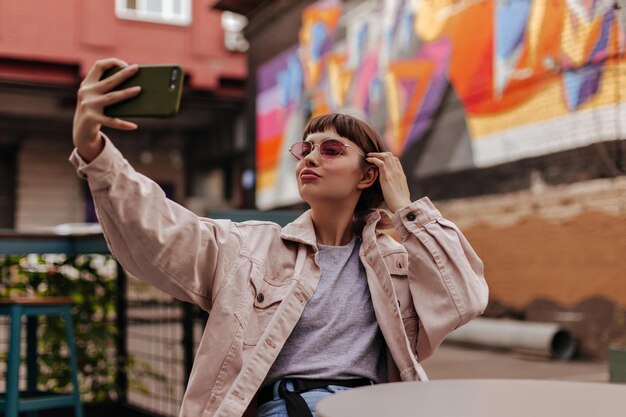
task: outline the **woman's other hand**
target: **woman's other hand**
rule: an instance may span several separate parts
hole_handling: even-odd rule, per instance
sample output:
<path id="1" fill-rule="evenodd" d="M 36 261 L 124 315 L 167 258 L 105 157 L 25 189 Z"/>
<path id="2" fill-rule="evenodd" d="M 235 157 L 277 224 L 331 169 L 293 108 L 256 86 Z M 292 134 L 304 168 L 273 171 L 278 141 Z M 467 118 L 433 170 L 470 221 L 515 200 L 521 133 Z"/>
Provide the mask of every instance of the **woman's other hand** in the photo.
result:
<path id="1" fill-rule="evenodd" d="M 380 153 L 372 152 L 367 154 L 366 161 L 371 164 L 377 167 L 379 172 L 379 179 L 384 198 L 388 208 L 394 213 L 398 210 L 410 204 L 411 203 L 410 194 L 406 177 L 399 159 L 390 152 L 384 152 Z"/>
<path id="2" fill-rule="evenodd" d="M 117 86 L 137 72 L 138 65 L 130 65 L 116 58 L 108 58 L 96 62 L 90 70 L 80 86 L 77 96 L 77 105 L 73 125 L 73 142 L 80 155 L 85 161 L 90 162 L 98 156 L 103 148 L 104 142 L 100 134 L 101 125 L 116 129 L 125 130 L 133 130 L 137 128 L 136 124 L 116 118 L 105 116 L 103 112 L 104 107 L 128 99 L 140 93 L 140 87 L 133 87 L 118 91 L 111 91 Z M 106 79 L 99 80 L 107 69 L 117 66 L 125 68 Z"/>

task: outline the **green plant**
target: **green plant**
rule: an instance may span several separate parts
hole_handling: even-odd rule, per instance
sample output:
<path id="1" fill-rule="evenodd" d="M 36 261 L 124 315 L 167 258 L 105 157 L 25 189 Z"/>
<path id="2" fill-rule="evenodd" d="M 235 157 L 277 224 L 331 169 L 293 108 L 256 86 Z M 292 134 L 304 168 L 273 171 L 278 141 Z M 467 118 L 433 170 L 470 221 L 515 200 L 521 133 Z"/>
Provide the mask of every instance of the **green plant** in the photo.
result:
<path id="1" fill-rule="evenodd" d="M 87 401 L 104 401 L 117 399 L 119 392 L 115 379 L 118 364 L 116 356 L 116 341 L 118 334 L 115 324 L 115 317 L 117 274 L 116 262 L 109 256 L 99 255 L 81 255 L 77 256 L 55 255 L 37 255 L 32 254 L 20 256 L 0 256 L 0 297 L 23 295 L 54 296 L 70 296 L 74 302 L 73 311 L 81 396 Z M 38 362 L 39 372 L 38 387 L 60 391 L 71 389 L 71 384 L 64 325 L 60 319 L 49 318 L 41 321 L 38 327 Z"/>

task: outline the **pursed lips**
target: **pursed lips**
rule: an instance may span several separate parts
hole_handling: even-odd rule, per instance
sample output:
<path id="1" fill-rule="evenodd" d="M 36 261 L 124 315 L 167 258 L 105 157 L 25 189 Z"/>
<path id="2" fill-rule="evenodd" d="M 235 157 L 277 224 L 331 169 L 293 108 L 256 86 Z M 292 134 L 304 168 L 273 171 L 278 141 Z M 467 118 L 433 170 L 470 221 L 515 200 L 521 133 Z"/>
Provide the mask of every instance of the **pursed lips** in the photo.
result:
<path id="1" fill-rule="evenodd" d="M 315 179 L 320 177 L 320 175 L 309 169 L 305 169 L 300 172 L 300 177 L 302 180 L 311 179 Z"/>

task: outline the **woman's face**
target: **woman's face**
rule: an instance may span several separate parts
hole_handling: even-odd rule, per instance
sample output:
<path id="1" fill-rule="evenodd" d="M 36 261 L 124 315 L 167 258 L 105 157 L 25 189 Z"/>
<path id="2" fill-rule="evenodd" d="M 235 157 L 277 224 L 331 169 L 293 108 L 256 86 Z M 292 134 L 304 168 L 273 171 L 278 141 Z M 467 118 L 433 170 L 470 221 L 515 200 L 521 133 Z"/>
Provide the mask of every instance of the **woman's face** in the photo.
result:
<path id="1" fill-rule="evenodd" d="M 296 174 L 300 196 L 308 203 L 313 206 L 316 202 L 328 202 L 334 200 L 344 203 L 351 197 L 354 197 L 355 206 L 361 191 L 358 186 L 364 172 L 363 157 L 363 150 L 350 140 L 342 137 L 333 131 L 310 133 L 305 140 L 314 145 L 312 151 L 298 162 L 296 169 Z M 332 159 L 325 159 L 320 152 L 320 143 L 327 139 L 338 139 L 349 146 L 338 156 Z"/>

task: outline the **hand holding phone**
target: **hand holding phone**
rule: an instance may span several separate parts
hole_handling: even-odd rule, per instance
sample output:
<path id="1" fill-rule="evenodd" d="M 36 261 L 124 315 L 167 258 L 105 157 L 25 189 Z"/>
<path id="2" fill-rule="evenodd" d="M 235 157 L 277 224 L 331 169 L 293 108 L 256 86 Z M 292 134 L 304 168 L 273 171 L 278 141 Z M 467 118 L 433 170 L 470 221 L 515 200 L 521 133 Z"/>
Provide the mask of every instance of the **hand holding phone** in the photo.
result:
<path id="1" fill-rule="evenodd" d="M 118 118 L 107 117 L 103 113 L 103 107 L 129 99 L 136 96 L 140 93 L 141 88 L 137 86 L 123 90 L 113 91 L 118 85 L 136 74 L 139 65 L 129 65 L 125 62 L 116 58 L 107 58 L 98 61 L 92 66 L 77 91 L 77 104 L 73 122 L 73 143 L 84 160 L 89 162 L 99 155 L 105 143 L 100 134 L 101 126 L 127 131 L 137 129 L 137 124 Z M 103 72 L 114 67 L 122 67 L 121 71 L 105 80 L 101 80 Z"/>
<path id="2" fill-rule="evenodd" d="M 141 91 L 137 96 L 104 107 L 104 114 L 109 117 L 170 117 L 176 114 L 179 110 L 184 74 L 181 66 L 177 65 L 164 64 L 162 65 L 140 65 L 136 73 L 115 87 L 112 91 L 119 91 L 137 86 L 141 87 Z M 120 71 L 123 67 L 113 67 L 102 73 L 101 81 Z"/>

